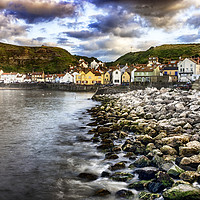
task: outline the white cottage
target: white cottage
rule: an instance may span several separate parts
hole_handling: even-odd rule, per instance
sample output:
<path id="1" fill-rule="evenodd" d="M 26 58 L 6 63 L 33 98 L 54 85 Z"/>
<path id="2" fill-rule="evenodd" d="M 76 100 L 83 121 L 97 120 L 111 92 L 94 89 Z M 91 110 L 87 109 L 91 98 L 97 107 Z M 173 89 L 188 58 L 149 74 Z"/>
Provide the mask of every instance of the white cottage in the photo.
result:
<path id="1" fill-rule="evenodd" d="M 112 80 L 113 84 L 120 85 L 121 85 L 121 71 L 119 69 L 115 69 L 112 73 Z"/>
<path id="2" fill-rule="evenodd" d="M 17 82 L 16 79 L 16 78 L 18 74 L 16 73 L 10 72 L 12 73 L 3 73 L 1 74 L 1 78 L 2 82 L 7 83 L 12 83 Z"/>
<path id="3" fill-rule="evenodd" d="M 178 64 L 178 81 L 181 82 L 195 81 L 196 80 L 200 77 L 200 66 L 199 62 L 196 61 L 190 58 L 186 58 L 182 61 L 179 61 Z"/>
<path id="4" fill-rule="evenodd" d="M 62 78 L 61 80 L 60 78 L 60 83 L 70 83 L 74 82 L 74 78 L 73 77 L 70 73 L 66 73 Z"/>

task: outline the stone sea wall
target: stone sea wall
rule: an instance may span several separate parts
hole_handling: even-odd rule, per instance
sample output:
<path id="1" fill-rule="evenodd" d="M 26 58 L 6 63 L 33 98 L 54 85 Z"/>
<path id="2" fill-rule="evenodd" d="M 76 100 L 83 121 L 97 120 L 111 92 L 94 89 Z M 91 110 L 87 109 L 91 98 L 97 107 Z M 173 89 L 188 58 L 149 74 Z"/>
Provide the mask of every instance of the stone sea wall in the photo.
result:
<path id="1" fill-rule="evenodd" d="M 126 183 L 126 189 L 122 189 L 115 193 L 116 198 L 135 199 L 163 199 L 170 200 L 174 199 L 179 200 L 188 199 L 200 199 L 200 91 L 192 90 L 186 91 L 167 88 L 147 88 L 144 90 L 136 90 L 126 93 L 122 93 L 110 95 L 95 95 L 93 99 L 103 102 L 100 106 L 93 108 L 89 111 L 93 118 L 97 120 L 90 125 L 94 127 L 88 132 L 92 135 L 91 140 L 95 143 L 98 150 L 105 153 L 105 160 L 110 161 L 110 165 L 107 170 L 102 172 L 101 178 L 107 178 L 112 180 Z M 112 193 L 105 188 L 101 190 L 97 191 L 96 195 L 109 197 Z M 94 177 L 92 174 L 86 174 L 82 177 Z M 96 175 L 95 179 L 99 178 Z"/>

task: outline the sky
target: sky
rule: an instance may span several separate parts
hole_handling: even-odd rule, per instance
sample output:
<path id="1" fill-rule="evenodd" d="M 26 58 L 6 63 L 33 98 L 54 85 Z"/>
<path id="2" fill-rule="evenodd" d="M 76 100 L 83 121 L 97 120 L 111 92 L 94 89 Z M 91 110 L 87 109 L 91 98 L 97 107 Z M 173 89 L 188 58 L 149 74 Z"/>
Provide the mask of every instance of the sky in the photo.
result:
<path id="1" fill-rule="evenodd" d="M 64 48 L 72 54 L 91 57 L 95 57 L 104 62 L 112 61 L 129 52 L 141 51 L 146 50 L 153 46 L 158 46 L 164 44 L 173 44 L 200 43 L 200 0 L 0 0 L 0 42 L 18 45 L 29 46 L 37 46 L 46 45 Z"/>

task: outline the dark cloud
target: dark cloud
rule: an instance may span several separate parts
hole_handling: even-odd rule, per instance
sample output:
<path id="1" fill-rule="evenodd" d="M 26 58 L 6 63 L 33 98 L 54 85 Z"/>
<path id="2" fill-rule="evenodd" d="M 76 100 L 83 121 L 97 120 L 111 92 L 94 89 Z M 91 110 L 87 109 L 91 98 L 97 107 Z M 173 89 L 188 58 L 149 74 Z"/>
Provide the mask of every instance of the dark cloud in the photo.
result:
<path id="1" fill-rule="evenodd" d="M 200 39 L 200 32 L 197 34 L 183 35 L 177 38 L 177 40 L 181 42 L 186 43 L 194 42 L 194 43 L 199 41 L 196 41 Z"/>
<path id="2" fill-rule="evenodd" d="M 83 30 L 81 31 L 74 31 L 64 32 L 61 34 L 68 35 L 66 36 L 76 38 L 82 40 L 88 39 L 93 37 L 97 37 L 100 36 L 99 33 L 95 32 L 92 32 L 87 30 Z"/>
<path id="3" fill-rule="evenodd" d="M 193 16 L 186 21 L 186 23 L 195 28 L 199 28 L 200 26 L 200 14 L 198 15 Z"/>
<path id="4" fill-rule="evenodd" d="M 136 28 L 131 28 L 138 26 L 138 23 L 134 16 L 131 15 L 126 12 L 123 12 L 119 11 L 106 16 L 102 15 L 93 16 L 93 19 L 95 16 L 96 20 L 96 21 L 88 25 L 89 27 L 90 28 L 95 29 L 103 34 L 106 33 L 111 33 L 115 36 L 124 37 L 139 37 L 141 36 L 141 32 L 140 30 Z"/>
<path id="5" fill-rule="evenodd" d="M 116 11 L 120 9 L 129 13 L 133 13 L 138 15 L 142 17 L 146 20 L 149 25 L 156 27 L 165 27 L 172 24 L 174 21 L 173 17 L 180 11 L 184 9 L 186 9 L 193 5 L 193 1 L 179 0 L 89 0 L 89 2 L 94 4 L 98 7 L 102 7 L 105 9 L 110 10 L 111 13 Z M 117 21 L 120 20 L 120 16 L 118 16 Z"/>
<path id="6" fill-rule="evenodd" d="M 40 0 L 34 0 L 36 1 L 28 0 L 24 1 L 20 0 L 12 1 L 7 1 L 3 0 L 0 4 L 0 8 L 4 10 L 7 15 L 12 15 L 16 17 L 17 18 L 23 19 L 28 23 L 36 23 L 50 21 L 56 18 L 56 17 L 61 18 L 69 17 L 70 16 L 74 16 L 76 7 L 74 4 L 65 2 L 56 3 L 55 1 L 51 0 L 46 1 Z"/>

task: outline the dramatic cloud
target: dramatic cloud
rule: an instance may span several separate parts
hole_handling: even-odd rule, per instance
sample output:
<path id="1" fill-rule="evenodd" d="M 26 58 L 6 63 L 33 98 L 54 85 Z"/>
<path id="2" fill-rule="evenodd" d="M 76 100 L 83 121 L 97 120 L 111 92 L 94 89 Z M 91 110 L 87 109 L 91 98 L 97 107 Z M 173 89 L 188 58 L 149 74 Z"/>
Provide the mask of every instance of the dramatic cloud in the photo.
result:
<path id="1" fill-rule="evenodd" d="M 198 15 L 192 16 L 192 17 L 188 19 L 186 23 L 195 28 L 200 28 L 200 14 Z"/>
<path id="2" fill-rule="evenodd" d="M 138 15 L 144 18 L 149 24 L 149 25 L 157 27 L 164 27 L 172 24 L 172 22 L 176 19 L 172 18 L 178 13 L 183 10 L 195 5 L 196 5 L 197 0 L 145 0 L 89 0 L 89 2 L 94 4 L 98 7 L 103 7 L 101 8 L 109 10 L 112 12 L 120 9 L 129 13 L 133 13 Z M 120 16 L 116 19 L 120 20 Z"/>
<path id="3" fill-rule="evenodd" d="M 16 17 L 16 18 L 23 19 L 28 23 L 37 23 L 41 22 L 50 21 L 56 18 L 56 17 L 61 18 L 70 17 L 74 16 L 76 7 L 74 4 L 65 2 L 60 2 L 58 3 L 52 0 L 3 0 L 0 4 L 0 8 L 4 10 L 7 15 L 12 15 Z"/>
<path id="4" fill-rule="evenodd" d="M 11 17 L 7 17 L 2 14 L 0 14 L 0 39 L 3 39 L 8 41 L 13 37 L 19 36 L 23 36 L 26 35 L 27 32 L 30 27 L 25 25 L 21 26 L 23 25 L 18 25 L 14 23 L 13 24 L 13 19 Z"/>

